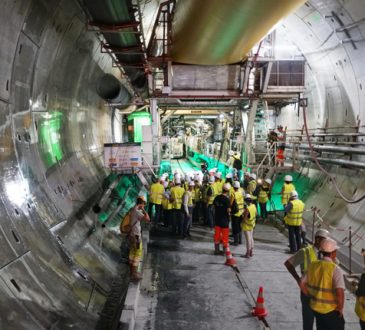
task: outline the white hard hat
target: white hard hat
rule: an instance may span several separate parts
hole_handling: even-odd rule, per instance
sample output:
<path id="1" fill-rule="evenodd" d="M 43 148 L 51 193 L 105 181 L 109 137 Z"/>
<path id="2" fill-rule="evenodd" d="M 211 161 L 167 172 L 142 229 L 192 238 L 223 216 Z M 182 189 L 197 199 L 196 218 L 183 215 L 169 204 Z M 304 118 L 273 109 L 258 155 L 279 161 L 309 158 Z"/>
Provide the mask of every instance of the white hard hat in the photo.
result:
<path id="1" fill-rule="evenodd" d="M 181 180 L 180 177 L 176 177 L 175 180 L 175 184 L 181 184 Z"/>
<path id="2" fill-rule="evenodd" d="M 225 183 L 223 186 L 223 190 L 226 191 L 230 191 L 231 187 L 232 186 L 228 183 Z"/>
<path id="3" fill-rule="evenodd" d="M 214 183 L 215 182 L 215 178 L 216 177 L 212 176 L 210 177 L 209 178 L 209 183 Z"/>
<path id="4" fill-rule="evenodd" d="M 245 199 L 252 199 L 252 196 L 249 194 L 245 194 Z"/>
<path id="5" fill-rule="evenodd" d="M 189 184 L 189 186 L 195 186 L 194 182 L 192 181 L 190 181 Z"/>
<path id="6" fill-rule="evenodd" d="M 215 175 L 215 177 L 219 178 L 219 180 L 222 176 L 222 173 L 221 172 L 217 172 Z"/>
<path id="7" fill-rule="evenodd" d="M 228 173 L 226 176 L 226 179 L 232 178 L 232 173 Z"/>
<path id="8" fill-rule="evenodd" d="M 296 192 L 295 190 L 290 193 L 290 197 L 295 198 L 299 197 L 298 196 L 297 190 Z"/>
<path id="9" fill-rule="evenodd" d="M 336 241 L 330 238 L 326 238 L 321 242 L 320 247 L 320 249 L 319 250 L 323 252 L 332 252 L 338 249 L 339 247 L 337 245 Z"/>
<path id="10" fill-rule="evenodd" d="M 328 230 L 324 229 L 320 229 L 316 231 L 315 236 L 316 237 L 329 238 L 330 236 L 330 234 Z"/>
<path id="11" fill-rule="evenodd" d="M 188 174 L 185 174 L 185 181 L 189 181 L 190 178 Z"/>
<path id="12" fill-rule="evenodd" d="M 240 188 L 240 182 L 238 181 L 234 181 L 233 186 L 235 188 Z"/>
<path id="13" fill-rule="evenodd" d="M 234 151 L 230 150 L 229 150 L 228 154 L 229 156 L 233 156 L 234 155 Z"/>
<path id="14" fill-rule="evenodd" d="M 255 173 L 250 173 L 250 175 L 249 175 L 252 179 L 256 180 L 257 177 Z"/>
<path id="15" fill-rule="evenodd" d="M 287 182 L 292 182 L 293 180 L 292 176 L 291 175 L 287 175 L 284 177 L 284 181 Z"/>
<path id="16" fill-rule="evenodd" d="M 272 182 L 270 178 L 269 180 L 268 178 L 263 181 L 267 183 L 268 183 L 270 186 Z"/>

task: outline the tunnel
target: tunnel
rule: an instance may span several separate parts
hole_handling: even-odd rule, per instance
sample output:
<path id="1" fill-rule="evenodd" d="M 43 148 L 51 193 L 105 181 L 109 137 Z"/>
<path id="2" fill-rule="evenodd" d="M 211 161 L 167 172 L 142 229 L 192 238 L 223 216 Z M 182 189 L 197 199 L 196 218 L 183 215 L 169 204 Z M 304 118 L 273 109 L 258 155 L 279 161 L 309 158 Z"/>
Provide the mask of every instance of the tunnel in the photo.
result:
<path id="1" fill-rule="evenodd" d="M 228 175 L 227 154 L 237 144 L 249 171 L 275 178 L 272 209 L 280 210 L 280 188 L 287 173 L 293 175 L 299 193 L 308 208 L 308 236 L 312 236 L 312 229 L 327 228 L 342 246 L 340 258 L 350 271 L 361 273 L 363 266 L 360 251 L 364 247 L 365 153 L 364 107 L 365 99 L 365 11 L 362 0 L 336 0 L 282 1 L 280 6 L 271 1 L 262 1 L 255 5 L 245 0 L 214 1 L 54 0 L 0 0 L 2 10 L 0 14 L 0 166 L 1 170 L 0 201 L 0 295 L 0 329 L 117 329 L 129 281 L 128 262 L 123 261 L 123 242 L 119 230 L 119 224 L 139 195 L 147 196 L 152 179 L 166 173 L 198 171 L 202 162 Z M 259 140 L 258 134 L 265 119 L 265 131 L 282 124 L 287 132 L 286 156 L 296 162 L 272 172 L 250 147 Z M 121 173 L 106 164 L 104 149 L 119 143 L 130 143 L 144 150 L 143 170 Z M 183 139 L 188 126 L 190 136 L 199 135 L 199 139 Z M 313 209 L 320 215 L 312 226 Z M 150 125 L 150 133 L 146 134 L 145 125 Z"/>

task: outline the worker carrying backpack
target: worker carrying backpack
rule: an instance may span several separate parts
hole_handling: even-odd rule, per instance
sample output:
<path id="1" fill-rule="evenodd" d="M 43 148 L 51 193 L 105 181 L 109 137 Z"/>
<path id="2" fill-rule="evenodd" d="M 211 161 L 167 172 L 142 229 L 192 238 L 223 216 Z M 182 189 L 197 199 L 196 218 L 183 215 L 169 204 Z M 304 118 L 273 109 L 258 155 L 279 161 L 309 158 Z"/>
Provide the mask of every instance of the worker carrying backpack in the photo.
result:
<path id="1" fill-rule="evenodd" d="M 131 231 L 134 225 L 132 227 L 131 222 L 131 213 L 133 208 L 131 208 L 124 217 L 120 224 L 120 230 L 121 234 L 129 234 Z"/>

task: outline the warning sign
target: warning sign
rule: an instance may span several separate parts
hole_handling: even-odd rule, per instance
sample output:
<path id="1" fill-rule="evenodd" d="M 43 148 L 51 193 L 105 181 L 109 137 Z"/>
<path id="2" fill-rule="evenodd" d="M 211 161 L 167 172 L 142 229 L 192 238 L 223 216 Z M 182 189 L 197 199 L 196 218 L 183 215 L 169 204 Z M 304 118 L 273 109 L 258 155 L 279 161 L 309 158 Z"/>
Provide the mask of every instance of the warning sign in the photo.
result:
<path id="1" fill-rule="evenodd" d="M 110 168 L 116 168 L 121 169 L 125 168 L 140 167 L 142 166 L 142 162 L 141 147 L 140 143 L 118 143 L 114 144 L 104 144 L 104 166 Z"/>

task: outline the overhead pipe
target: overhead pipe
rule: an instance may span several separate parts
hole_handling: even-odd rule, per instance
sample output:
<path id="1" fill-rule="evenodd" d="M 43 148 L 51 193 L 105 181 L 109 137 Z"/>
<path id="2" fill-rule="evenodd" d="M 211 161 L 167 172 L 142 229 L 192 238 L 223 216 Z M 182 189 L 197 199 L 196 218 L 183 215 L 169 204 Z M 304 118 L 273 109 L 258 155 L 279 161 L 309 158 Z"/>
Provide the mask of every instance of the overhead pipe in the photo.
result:
<path id="1" fill-rule="evenodd" d="M 253 1 L 249 0 L 186 0 L 177 2 L 172 29 L 172 45 L 171 54 L 174 62 L 204 65 L 220 65 L 240 62 L 245 59 L 252 47 L 264 37 L 279 21 L 305 2 L 305 0 L 281 0 L 279 5 L 278 1 L 268 0 Z"/>
<path id="2" fill-rule="evenodd" d="M 121 82 L 114 76 L 110 74 L 105 74 L 97 80 L 96 89 L 97 92 L 100 97 L 105 100 L 109 103 L 114 104 L 118 104 L 118 107 L 126 108 L 130 105 L 132 98 L 131 94 Z"/>
<path id="3" fill-rule="evenodd" d="M 317 146 L 313 145 L 313 150 L 318 151 L 324 151 L 336 153 L 356 154 L 359 155 L 365 155 L 365 149 L 362 149 L 350 147 L 346 147 L 328 146 Z M 310 149 L 309 145 L 305 144 L 298 144 L 298 149 L 308 150 Z M 289 150 L 290 149 L 292 147 L 288 146 Z"/>
<path id="4" fill-rule="evenodd" d="M 232 99 L 228 101 L 218 101 L 220 100 L 214 101 L 209 101 L 205 102 L 197 101 L 181 101 L 181 99 L 177 99 L 177 103 L 182 106 L 204 106 L 206 107 L 211 105 L 228 106 L 234 106 L 237 104 L 237 100 L 233 99 Z"/>
<path id="5" fill-rule="evenodd" d="M 337 165 L 344 166 L 352 167 L 354 168 L 365 169 L 365 163 L 361 162 L 347 160 L 339 159 L 334 159 L 317 157 L 317 159 L 320 163 Z M 301 160 L 310 160 L 314 162 L 313 158 L 311 156 L 299 155 L 296 157 Z"/>

